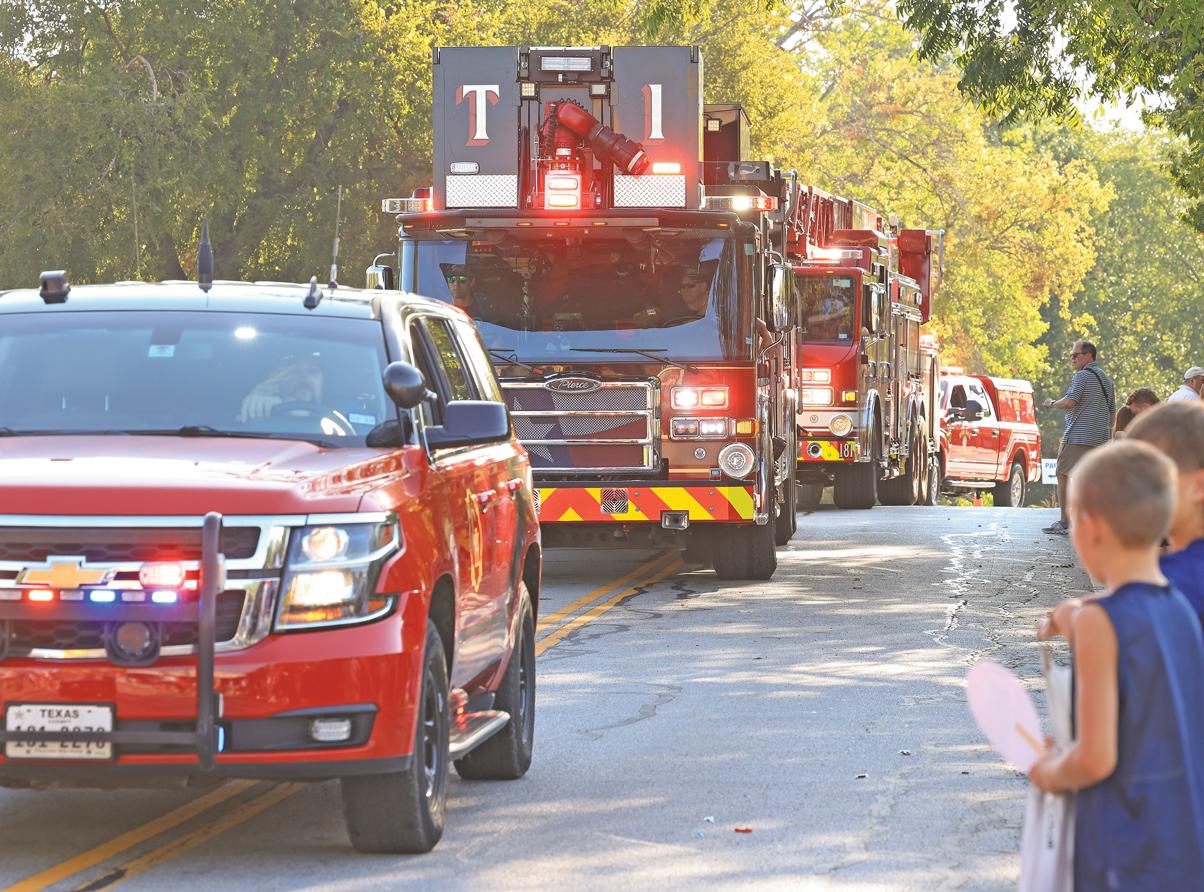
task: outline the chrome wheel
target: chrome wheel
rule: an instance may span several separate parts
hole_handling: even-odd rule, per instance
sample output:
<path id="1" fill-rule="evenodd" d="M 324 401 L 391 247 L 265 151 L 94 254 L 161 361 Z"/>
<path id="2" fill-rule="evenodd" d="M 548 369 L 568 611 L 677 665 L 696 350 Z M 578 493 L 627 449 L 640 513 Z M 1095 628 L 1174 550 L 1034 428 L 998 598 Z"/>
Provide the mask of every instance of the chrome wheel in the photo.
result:
<path id="1" fill-rule="evenodd" d="M 424 686 L 422 724 L 423 767 L 425 780 L 425 795 L 428 802 L 438 801 L 442 794 L 442 786 L 446 782 L 447 772 L 446 762 L 448 751 L 446 712 L 446 702 L 432 673 L 428 668 Z"/>

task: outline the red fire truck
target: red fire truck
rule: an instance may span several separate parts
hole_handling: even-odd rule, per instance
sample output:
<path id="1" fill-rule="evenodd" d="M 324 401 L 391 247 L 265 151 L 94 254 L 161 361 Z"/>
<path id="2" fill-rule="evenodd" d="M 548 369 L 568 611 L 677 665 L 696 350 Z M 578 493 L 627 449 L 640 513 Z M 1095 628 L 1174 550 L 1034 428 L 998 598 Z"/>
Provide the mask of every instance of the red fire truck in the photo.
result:
<path id="1" fill-rule="evenodd" d="M 922 345 L 921 327 L 930 318 L 932 297 L 939 283 L 942 236 L 939 231 L 901 228 L 867 205 L 805 187 L 791 200 L 787 231 L 799 306 L 798 353 L 804 358 L 799 373 L 799 436 L 798 477 L 804 499 L 815 503 L 824 486 L 833 485 L 835 505 L 845 508 L 870 508 L 877 502 L 896 505 L 933 503 L 939 489 L 939 466 L 935 461 L 939 439 L 938 368 L 934 342 Z"/>
<path id="2" fill-rule="evenodd" d="M 697 47 L 439 48 L 434 57 L 434 181 L 410 199 L 386 199 L 383 210 L 399 213 L 398 285 L 458 305 L 472 316 L 491 352 L 516 429 L 532 460 L 545 545 L 672 542 L 711 562 L 721 578 L 768 578 L 776 568 L 775 546 L 794 534 L 796 437 L 790 378 L 794 350 L 788 301 L 791 273 L 775 230 L 782 176 L 769 163 L 747 160 L 747 119 L 736 105 L 702 106 L 702 57 Z M 393 268 L 381 265 L 369 269 L 370 284 L 392 285 Z"/>

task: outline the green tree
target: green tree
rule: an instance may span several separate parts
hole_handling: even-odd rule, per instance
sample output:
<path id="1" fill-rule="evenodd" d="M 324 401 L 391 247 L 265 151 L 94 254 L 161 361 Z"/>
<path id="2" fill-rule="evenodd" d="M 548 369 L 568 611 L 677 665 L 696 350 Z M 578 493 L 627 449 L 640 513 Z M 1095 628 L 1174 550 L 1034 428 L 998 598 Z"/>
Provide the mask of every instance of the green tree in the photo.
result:
<path id="1" fill-rule="evenodd" d="M 1078 0 L 985 0 L 900 0 L 899 11 L 908 26 L 921 35 L 920 54 L 933 60 L 953 56 L 963 72 L 959 86 L 992 113 L 1011 121 L 1027 113 L 1063 120 L 1076 116 L 1076 101 L 1092 96 L 1107 101 L 1131 101 L 1142 95 L 1154 102 L 1148 119 L 1185 139 L 1170 158 L 1177 181 L 1194 202 L 1183 212 L 1196 227 L 1204 231 L 1204 90 L 1204 6 L 1197 0 Z"/>

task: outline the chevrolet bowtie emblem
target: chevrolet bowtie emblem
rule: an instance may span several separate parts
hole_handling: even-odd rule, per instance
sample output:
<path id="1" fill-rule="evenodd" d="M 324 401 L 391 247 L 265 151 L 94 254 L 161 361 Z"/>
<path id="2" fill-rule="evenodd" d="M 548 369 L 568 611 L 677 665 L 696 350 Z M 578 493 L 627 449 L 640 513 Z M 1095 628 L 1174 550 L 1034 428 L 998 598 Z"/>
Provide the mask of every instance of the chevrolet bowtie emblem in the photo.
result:
<path id="1" fill-rule="evenodd" d="M 57 589 L 75 589 L 82 586 L 106 584 L 114 573 L 110 570 L 97 568 L 93 569 L 83 567 L 84 560 L 83 556 L 50 556 L 44 565 L 27 567 L 20 574 L 17 579 L 17 584 L 46 586 Z"/>

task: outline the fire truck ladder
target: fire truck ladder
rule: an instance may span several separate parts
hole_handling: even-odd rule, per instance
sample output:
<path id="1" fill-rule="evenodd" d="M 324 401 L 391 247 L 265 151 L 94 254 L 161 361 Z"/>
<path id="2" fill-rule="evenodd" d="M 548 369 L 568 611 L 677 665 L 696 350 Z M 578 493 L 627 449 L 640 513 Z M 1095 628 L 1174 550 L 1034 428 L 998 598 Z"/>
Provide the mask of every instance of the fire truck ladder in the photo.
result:
<path id="1" fill-rule="evenodd" d="M 218 596 L 225 586 L 225 560 L 220 551 L 222 515 L 213 511 L 204 517 L 202 529 L 202 550 L 195 614 L 184 605 L 167 615 L 161 605 L 120 602 L 105 607 L 105 619 L 115 628 L 123 622 L 193 622 L 197 624 L 196 667 L 197 715 L 195 731 L 117 730 L 106 732 L 26 731 L 7 731 L 0 727 L 0 743 L 73 742 L 154 747 L 186 747 L 196 752 L 201 770 L 212 771 L 219 744 L 220 697 L 215 688 L 216 606 Z M 24 601 L 0 603 L 0 621 L 43 620 L 80 621 L 97 619 L 88 604 L 56 601 L 52 604 L 31 605 Z"/>

